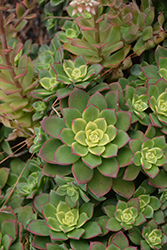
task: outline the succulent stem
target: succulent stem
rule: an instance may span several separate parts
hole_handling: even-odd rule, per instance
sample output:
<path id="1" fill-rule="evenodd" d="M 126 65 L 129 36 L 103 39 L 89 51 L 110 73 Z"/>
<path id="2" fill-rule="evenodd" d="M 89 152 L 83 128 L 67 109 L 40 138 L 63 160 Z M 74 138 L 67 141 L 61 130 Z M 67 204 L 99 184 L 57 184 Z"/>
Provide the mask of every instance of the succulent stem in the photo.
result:
<path id="1" fill-rule="evenodd" d="M 3 52 L 6 63 L 6 65 L 7 65 L 11 76 L 13 80 L 13 82 L 17 88 L 22 88 L 19 82 L 15 80 L 16 75 L 13 68 L 12 64 L 11 64 L 9 55 L 5 50 L 8 50 L 7 40 L 6 39 L 4 26 L 4 22 L 3 18 L 4 18 L 2 10 L 0 10 L 0 36 L 2 44 L 2 48 L 4 51 Z M 21 92 L 20 94 L 22 95 Z"/>

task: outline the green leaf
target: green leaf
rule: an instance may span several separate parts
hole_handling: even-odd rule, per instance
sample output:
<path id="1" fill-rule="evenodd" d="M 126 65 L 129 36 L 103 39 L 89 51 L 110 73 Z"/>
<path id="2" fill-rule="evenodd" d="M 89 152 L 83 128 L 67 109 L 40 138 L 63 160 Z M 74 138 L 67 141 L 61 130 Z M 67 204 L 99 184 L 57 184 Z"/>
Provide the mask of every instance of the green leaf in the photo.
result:
<path id="1" fill-rule="evenodd" d="M 68 146 L 72 146 L 71 145 L 74 141 L 74 136 L 75 136 L 72 130 L 68 128 L 63 128 L 60 132 L 58 137 L 62 142 Z"/>
<path id="2" fill-rule="evenodd" d="M 150 65 L 142 67 L 142 70 L 145 75 L 149 78 L 153 78 L 158 79 L 160 78 L 159 74 L 157 73 L 158 69 L 158 67 L 154 65 Z"/>
<path id="3" fill-rule="evenodd" d="M 68 165 L 73 163 L 77 161 L 80 157 L 76 155 L 72 154 L 71 149 L 71 148 L 65 145 L 63 145 L 59 147 L 58 148 L 55 153 L 54 157 L 55 159 L 55 163 L 62 165 Z"/>
<path id="4" fill-rule="evenodd" d="M 46 221 L 46 225 L 51 229 L 57 232 L 58 232 L 62 231 L 60 227 L 61 225 L 57 218 L 48 217 Z M 53 216 L 56 217 L 56 215 Z"/>
<path id="5" fill-rule="evenodd" d="M 2 189 L 5 185 L 7 181 L 9 175 L 10 169 L 5 167 L 1 167 L 0 170 L 0 188 Z"/>
<path id="6" fill-rule="evenodd" d="M 100 165 L 102 161 L 101 157 L 99 156 L 94 155 L 90 153 L 86 154 L 88 155 L 82 157 L 82 161 L 89 167 L 92 169 Z"/>
<path id="7" fill-rule="evenodd" d="M 105 146 L 98 146 L 94 147 L 90 147 L 89 149 L 89 152 L 95 155 L 100 156 L 105 150 Z"/>
<path id="8" fill-rule="evenodd" d="M 73 174 L 78 183 L 80 184 L 89 182 L 92 178 L 93 176 L 93 172 L 95 172 L 86 165 L 79 159 L 79 160 L 74 163 L 72 169 Z"/>
<path id="9" fill-rule="evenodd" d="M 158 188 L 166 188 L 167 186 L 167 181 L 166 183 L 167 177 L 167 173 L 163 170 L 161 170 L 158 174 L 158 175 L 153 178 L 155 179 L 149 178 L 149 184 L 154 186 Z"/>
<path id="10" fill-rule="evenodd" d="M 139 213 L 139 215 L 135 218 L 135 222 L 134 225 L 139 226 L 137 225 L 143 224 L 146 220 L 145 216 L 141 213 Z"/>
<path id="11" fill-rule="evenodd" d="M 138 229 L 140 228 L 135 227 L 131 230 L 130 230 L 128 235 L 130 239 L 134 244 L 139 246 L 142 239 L 142 235 L 140 230 Z"/>
<path id="12" fill-rule="evenodd" d="M 165 136 L 158 136 L 153 138 L 154 146 L 155 147 L 157 147 L 163 149 L 165 146 L 166 145 Z"/>
<path id="13" fill-rule="evenodd" d="M 85 131 L 85 128 L 87 124 L 85 120 L 81 118 L 79 118 L 72 121 L 72 129 L 75 134 L 80 131 Z"/>
<path id="14" fill-rule="evenodd" d="M 50 234 L 51 240 L 59 240 L 57 241 L 63 240 L 61 241 L 66 240 L 68 239 L 68 238 L 65 233 L 61 232 L 56 232 L 52 230 L 50 230 Z"/>
<path id="15" fill-rule="evenodd" d="M 131 149 L 133 153 L 137 153 L 136 152 L 141 150 L 141 148 L 142 142 L 138 139 L 132 139 L 132 141 L 131 139 L 129 143 L 130 149 Z"/>
<path id="16" fill-rule="evenodd" d="M 45 220 L 37 219 L 39 220 L 34 220 L 31 222 L 30 223 L 27 228 L 27 230 L 36 235 L 44 236 L 48 236 L 49 235 L 49 231 L 50 231 L 48 226 L 45 224 Z"/>
<path id="17" fill-rule="evenodd" d="M 110 158 L 114 156 L 117 156 L 118 148 L 118 146 L 112 143 L 108 143 L 105 147 L 105 151 L 103 152 L 102 157 L 106 158 Z"/>
<path id="18" fill-rule="evenodd" d="M 119 231 L 122 227 L 121 228 L 120 222 L 117 221 L 115 217 L 113 217 L 109 219 L 106 224 L 106 228 L 110 231 Z"/>
<path id="19" fill-rule="evenodd" d="M 10 246 L 10 250 L 22 250 L 23 248 L 23 243 L 19 242 L 16 242 Z"/>
<path id="20" fill-rule="evenodd" d="M 129 129 L 131 121 L 131 118 L 132 114 L 130 112 L 126 111 L 119 111 L 115 114 L 117 114 L 117 121 L 115 125 L 117 129 L 127 131 Z"/>
<path id="21" fill-rule="evenodd" d="M 85 232 L 82 237 L 82 238 L 87 239 L 89 239 L 99 235 L 102 234 L 101 228 L 97 222 L 88 222 L 82 227 L 85 231 Z"/>
<path id="22" fill-rule="evenodd" d="M 98 118 L 99 116 L 99 109 L 95 106 L 91 104 L 87 107 L 86 108 L 85 110 L 84 110 L 82 115 L 84 120 L 87 122 L 92 121 L 92 122 Z"/>
<path id="23" fill-rule="evenodd" d="M 96 169 L 94 171 L 94 175 L 92 180 L 88 183 L 88 187 L 92 193 L 96 195 L 98 197 L 104 196 L 107 192 L 108 193 L 112 186 L 112 179 L 111 177 L 107 177 L 103 175 Z"/>
<path id="24" fill-rule="evenodd" d="M 109 91 L 105 96 L 107 103 L 108 108 L 111 109 L 115 109 L 116 112 L 118 109 L 118 101 L 119 103 L 118 95 L 118 91 Z"/>
<path id="25" fill-rule="evenodd" d="M 43 174 L 49 176 L 54 177 L 59 174 L 59 175 L 64 176 L 69 175 L 71 172 L 71 165 L 67 166 L 63 166 L 63 167 L 60 165 L 45 163 L 43 167 L 42 172 Z"/>
<path id="26" fill-rule="evenodd" d="M 102 164 L 98 167 L 97 167 L 101 174 L 103 174 L 105 176 L 116 178 L 119 170 L 119 166 L 117 161 L 115 157 L 107 159 L 103 159 Z"/>
<path id="27" fill-rule="evenodd" d="M 117 119 L 116 116 L 115 110 L 111 109 L 104 109 L 106 110 L 102 110 L 99 115 L 99 118 L 105 118 L 106 121 L 108 126 L 110 125 L 114 125 L 115 124 Z"/>
<path id="28" fill-rule="evenodd" d="M 88 241 L 80 239 L 79 241 L 77 240 L 70 240 L 70 245 L 72 248 L 72 249 L 76 250 L 80 249 L 78 250 L 89 250 L 89 245 Z"/>
<path id="29" fill-rule="evenodd" d="M 134 155 L 132 159 L 132 161 L 133 161 L 135 165 L 140 166 L 141 164 L 141 152 L 139 151 L 137 151 Z"/>
<path id="30" fill-rule="evenodd" d="M 153 218 L 153 215 L 154 211 L 152 207 L 148 205 L 144 208 L 146 209 L 143 211 L 144 216 L 147 218 Z"/>
<path id="31" fill-rule="evenodd" d="M 157 224 L 161 224 L 165 222 L 164 219 L 164 212 L 160 209 L 156 211 L 154 211 L 154 213 L 153 217 Z"/>
<path id="32" fill-rule="evenodd" d="M 35 235 L 33 241 L 34 246 L 39 248 L 40 249 L 46 249 L 46 244 L 51 242 L 50 237 L 49 235 L 49 237 L 45 236 L 41 236 L 43 237 Z"/>
<path id="33" fill-rule="evenodd" d="M 41 213 L 42 213 L 41 206 L 43 204 L 48 202 L 49 196 L 48 194 L 44 193 L 42 194 L 41 194 L 35 197 L 34 201 L 34 205 L 35 209 L 36 210 Z"/>
<path id="34" fill-rule="evenodd" d="M 126 145 L 130 139 L 128 135 L 125 131 L 121 130 L 118 130 L 116 137 L 112 142 L 112 143 L 117 145 L 118 147 L 119 148 L 120 148 Z"/>
<path id="35" fill-rule="evenodd" d="M 132 46 L 126 45 L 125 46 L 118 51 L 117 51 L 110 56 L 106 57 L 106 60 L 105 58 L 102 64 L 103 66 L 108 68 L 115 67 L 121 63 L 125 58 L 129 52 L 131 47 Z"/>
<path id="36" fill-rule="evenodd" d="M 97 92 L 91 96 L 88 101 L 87 105 L 92 104 L 96 106 L 101 112 L 102 110 L 107 108 L 107 104 L 105 99 L 103 95 L 101 93 Z"/>
<path id="37" fill-rule="evenodd" d="M 126 168 L 123 178 L 124 180 L 131 181 L 135 180 L 140 172 L 141 168 L 141 167 L 136 166 L 133 164 L 129 165 L 126 167 Z"/>
<path id="38" fill-rule="evenodd" d="M 51 163 L 55 163 L 54 157 L 55 151 L 56 151 L 58 147 L 62 145 L 61 141 L 57 139 L 50 139 L 46 141 L 41 148 L 38 155 L 40 157 L 47 162 Z"/>
<path id="39" fill-rule="evenodd" d="M 122 249 L 126 248 L 126 250 L 129 245 L 128 239 L 127 238 L 121 230 L 119 233 L 118 231 L 117 235 L 116 233 L 112 239 L 112 243 L 113 243 L 120 247 L 120 249 Z"/>
<path id="40" fill-rule="evenodd" d="M 79 229 L 74 229 L 73 231 L 68 233 L 67 236 L 72 239 L 77 239 L 78 241 L 83 234 L 84 234 L 85 230 L 81 228 L 77 228 Z"/>
<path id="41" fill-rule="evenodd" d="M 73 142 L 72 145 L 72 153 L 78 156 L 84 156 L 88 154 L 88 147 L 86 146 L 84 146 L 77 142 Z"/>
<path id="42" fill-rule="evenodd" d="M 63 111 L 64 119 L 67 126 L 67 127 L 71 128 L 72 124 L 72 120 L 76 119 L 77 118 L 82 118 L 82 116 L 79 110 L 75 108 L 64 108 Z"/>
<path id="43" fill-rule="evenodd" d="M 143 42 L 144 41 L 146 41 L 150 39 L 151 37 L 152 39 L 153 34 L 153 30 L 152 26 L 148 26 L 143 30 L 142 35 Z"/>
<path id="44" fill-rule="evenodd" d="M 130 199 L 133 194 L 135 190 L 135 187 L 133 182 L 129 181 L 122 180 L 122 179 L 117 177 L 116 179 L 113 179 L 113 187 L 112 187 L 115 192 L 124 197 L 128 199 Z"/>
<path id="45" fill-rule="evenodd" d="M 3 222 L 1 226 L 1 231 L 2 235 L 4 235 L 8 234 L 13 240 L 14 242 L 17 236 L 17 229 L 16 231 L 17 224 L 15 220 L 6 220 L 4 221 Z"/>
<path id="46" fill-rule="evenodd" d="M 154 196 L 151 196 L 150 199 L 150 203 L 149 204 L 154 210 L 158 210 L 158 209 L 160 206 L 160 202 L 158 198 Z"/>
<path id="47" fill-rule="evenodd" d="M 12 244 L 13 239 L 7 234 L 6 235 L 5 234 L 1 240 L 1 246 L 5 249 L 9 249 L 11 244 Z"/>
<path id="48" fill-rule="evenodd" d="M 61 90 L 61 88 L 57 90 L 56 93 L 58 98 L 61 99 L 67 96 L 69 96 L 69 95 L 72 91 L 72 89 L 70 88 L 62 88 Z"/>
<path id="49" fill-rule="evenodd" d="M 61 129 L 66 127 L 64 123 L 64 120 L 61 118 L 54 116 L 50 117 L 48 117 L 44 119 L 41 121 L 41 125 L 44 130 L 47 133 L 51 136 L 56 138 L 61 130 Z"/>
<path id="50" fill-rule="evenodd" d="M 46 217 L 44 218 L 53 217 L 54 218 L 57 211 L 55 207 L 50 203 L 45 203 L 47 204 L 43 204 L 42 207 L 43 215 Z"/>
<path id="51" fill-rule="evenodd" d="M 93 250 L 105 250 L 106 248 L 104 244 L 100 242 L 91 242 L 90 245 L 90 249 Z"/>
<path id="52" fill-rule="evenodd" d="M 120 167 L 123 167 L 132 163 L 131 159 L 133 155 L 129 147 L 127 146 L 124 147 L 120 149 L 119 150 L 117 155 L 117 159 Z"/>
<path id="53" fill-rule="evenodd" d="M 18 220 L 22 225 L 23 223 L 24 228 L 26 226 L 28 221 L 30 221 L 31 218 L 32 220 L 33 212 L 32 207 L 30 206 L 23 206 L 25 207 L 21 208 L 18 214 Z"/>

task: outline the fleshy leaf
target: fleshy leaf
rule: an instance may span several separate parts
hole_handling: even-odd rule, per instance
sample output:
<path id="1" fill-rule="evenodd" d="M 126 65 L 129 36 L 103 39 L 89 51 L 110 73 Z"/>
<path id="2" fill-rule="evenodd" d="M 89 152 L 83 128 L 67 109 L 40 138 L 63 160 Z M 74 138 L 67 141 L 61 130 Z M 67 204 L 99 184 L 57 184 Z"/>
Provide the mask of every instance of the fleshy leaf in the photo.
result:
<path id="1" fill-rule="evenodd" d="M 92 180 L 88 183 L 88 187 L 92 193 L 96 195 L 98 197 L 100 197 L 106 194 L 107 193 L 108 193 L 112 186 L 112 179 L 111 177 L 107 177 L 103 175 L 97 170 L 95 169 L 94 171 L 94 175 Z"/>
<path id="2" fill-rule="evenodd" d="M 82 238 L 87 239 L 92 238 L 101 234 L 102 234 L 101 228 L 100 227 L 98 223 L 93 221 L 94 222 L 88 222 L 82 227 L 85 231 L 85 232 L 82 237 Z"/>
<path id="3" fill-rule="evenodd" d="M 79 159 L 79 156 L 73 154 L 72 155 L 71 148 L 65 145 L 61 145 L 63 146 L 58 147 L 55 153 L 54 157 L 55 163 L 62 165 L 68 165 L 73 163 Z"/>
<path id="4" fill-rule="evenodd" d="M 135 187 L 133 182 L 122 180 L 122 179 L 117 177 L 116 179 L 113 179 L 113 187 L 112 187 L 115 192 L 124 197 L 128 199 L 131 198 L 131 197 L 133 194 L 135 190 Z"/>
<path id="5" fill-rule="evenodd" d="M 97 92 L 91 96 L 88 101 L 87 105 L 92 104 L 99 108 L 100 111 L 102 111 L 102 110 L 107 108 L 107 104 L 105 99 L 103 95 L 98 92 Z"/>
<path id="6" fill-rule="evenodd" d="M 79 229 L 74 229 L 73 231 L 68 233 L 67 236 L 72 239 L 77 239 L 78 241 L 83 234 L 84 234 L 85 230 L 81 228 L 77 228 Z"/>
<path id="7" fill-rule="evenodd" d="M 91 169 L 86 165 L 79 159 L 78 161 L 73 164 L 72 169 L 73 174 L 77 182 L 80 184 L 89 182 L 92 179 L 93 175 L 93 170 Z"/>
<path id="8" fill-rule="evenodd" d="M 49 227 L 45 224 L 45 220 L 43 220 L 37 219 L 39 220 L 34 220 L 31 222 L 30 223 L 27 228 L 27 230 L 33 233 L 34 234 L 44 236 L 48 236 L 49 234 Z"/>
<path id="9" fill-rule="evenodd" d="M 89 95 L 84 91 L 80 89 L 76 88 L 71 92 L 71 93 L 69 97 L 69 107 L 77 108 L 81 113 L 83 112 L 87 104 L 89 97 Z"/>
<path id="10" fill-rule="evenodd" d="M 76 119 L 77 118 L 82 118 L 82 116 L 78 109 L 72 108 L 64 108 L 63 111 L 64 119 L 67 126 L 67 127 L 71 128 L 72 124 L 72 120 Z"/>
<path id="11" fill-rule="evenodd" d="M 112 177 L 116 178 L 119 170 L 119 166 L 117 161 L 116 158 L 112 157 L 114 158 L 104 159 L 103 158 L 102 164 L 98 167 L 97 167 L 101 174 L 103 174 L 105 176 Z"/>
<path id="12" fill-rule="evenodd" d="M 117 120 L 116 125 L 115 125 L 117 129 L 126 131 L 128 130 L 130 126 L 132 113 L 124 111 L 118 111 L 117 114 Z"/>
<path id="13" fill-rule="evenodd" d="M 57 137 L 61 129 L 66 127 L 64 123 L 64 120 L 61 118 L 54 116 L 50 117 L 48 117 L 42 120 L 41 123 L 42 128 L 47 132 L 45 133 L 47 133 L 53 137 Z"/>
<path id="14" fill-rule="evenodd" d="M 86 154 L 88 155 L 82 157 L 83 162 L 89 167 L 91 168 L 91 169 L 96 167 L 100 165 L 102 161 L 101 157 L 99 156 L 94 155 L 90 153 Z"/>
<path id="15" fill-rule="evenodd" d="M 51 163 L 55 163 L 54 157 L 55 151 L 56 151 L 58 147 L 62 145 L 61 141 L 57 139 L 51 139 L 47 141 L 46 141 L 41 148 L 39 152 L 38 156 L 45 160 L 47 162 Z"/>
<path id="16" fill-rule="evenodd" d="M 98 118 L 99 114 L 99 109 L 95 106 L 91 104 L 87 107 L 86 108 L 85 110 L 84 110 L 82 115 L 84 120 L 87 122 L 96 120 Z"/>
<path id="17" fill-rule="evenodd" d="M 126 145 L 130 139 L 128 135 L 125 131 L 121 130 L 120 129 L 117 133 L 116 137 L 112 142 L 112 143 L 117 145 L 118 147 L 119 148 L 120 148 Z"/>

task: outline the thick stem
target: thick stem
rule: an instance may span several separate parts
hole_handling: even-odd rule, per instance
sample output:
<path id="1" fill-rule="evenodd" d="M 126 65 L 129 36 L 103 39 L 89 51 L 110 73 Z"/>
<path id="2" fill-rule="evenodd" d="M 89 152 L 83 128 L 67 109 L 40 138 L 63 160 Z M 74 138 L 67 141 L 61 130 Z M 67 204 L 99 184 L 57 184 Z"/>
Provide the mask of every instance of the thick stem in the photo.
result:
<path id="1" fill-rule="evenodd" d="M 1 9 L 0 11 L 0 37 L 2 45 L 2 48 L 4 51 L 3 53 L 5 61 L 6 61 L 6 65 L 8 66 L 8 69 L 12 78 L 14 85 L 18 88 L 22 88 L 19 82 L 15 80 L 16 73 L 15 75 L 15 73 L 12 65 L 10 61 L 10 58 L 8 52 L 5 52 L 5 50 L 8 50 L 8 48 L 5 32 L 4 26 L 3 13 Z"/>
<path id="2" fill-rule="evenodd" d="M 95 36 L 95 40 L 97 44 L 99 43 L 100 45 L 100 34 L 99 25 L 99 21 L 97 24 L 97 20 L 99 16 L 98 6 L 96 6 L 95 11 L 96 14 L 94 16 L 94 26 L 96 30 Z M 98 56 L 101 56 L 101 48 L 98 48 Z"/>

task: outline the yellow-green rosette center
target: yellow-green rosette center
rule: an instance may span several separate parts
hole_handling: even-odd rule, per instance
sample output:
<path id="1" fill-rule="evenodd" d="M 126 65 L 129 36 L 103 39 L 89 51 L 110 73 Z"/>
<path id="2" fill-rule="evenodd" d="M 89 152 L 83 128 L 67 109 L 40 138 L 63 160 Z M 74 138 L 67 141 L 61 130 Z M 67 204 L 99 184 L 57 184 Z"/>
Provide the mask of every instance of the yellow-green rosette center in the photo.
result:
<path id="1" fill-rule="evenodd" d="M 161 244 L 162 233 L 161 230 L 157 229 L 154 229 L 151 233 L 147 235 L 146 239 L 150 246 L 156 246 Z"/>
<path id="2" fill-rule="evenodd" d="M 76 223 L 74 215 L 72 212 L 73 211 L 68 211 L 65 215 L 65 216 L 62 220 L 63 224 L 69 226 L 69 227 L 75 225 Z"/>
<path id="3" fill-rule="evenodd" d="M 131 209 L 127 208 L 128 209 L 125 209 L 122 213 L 121 219 L 123 223 L 124 221 L 127 225 L 130 221 L 131 223 L 131 221 L 133 218 L 133 213 Z"/>
<path id="4" fill-rule="evenodd" d="M 143 110 L 147 109 L 148 106 L 147 103 L 146 103 L 141 100 L 137 100 L 134 104 L 134 106 L 135 110 L 140 111 L 145 111 Z"/>

